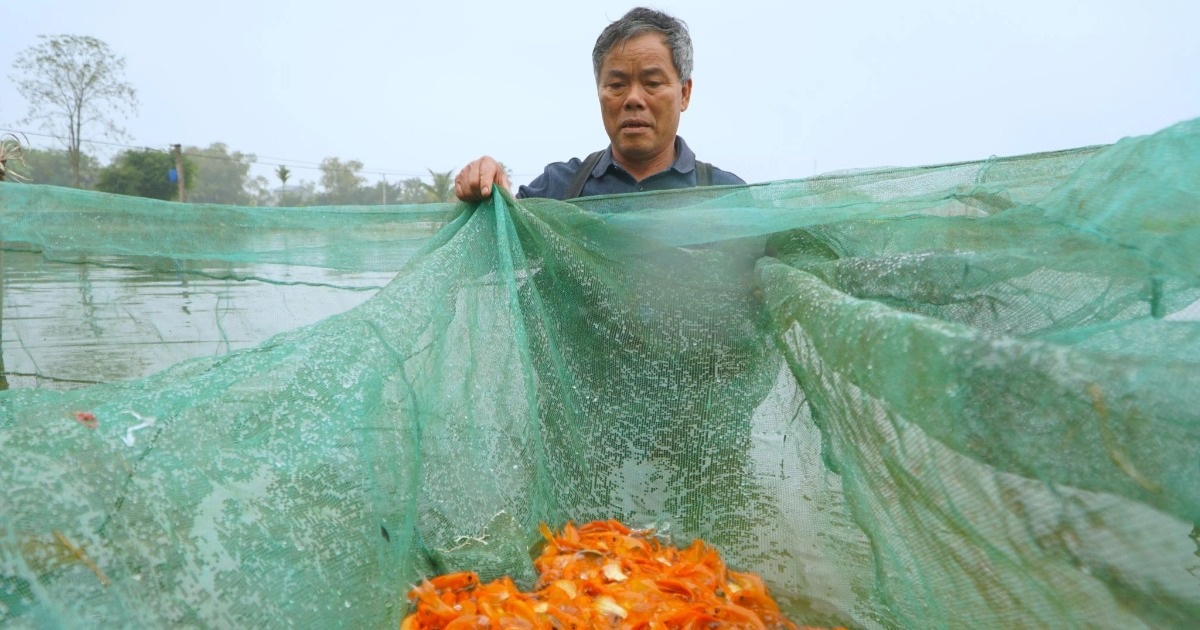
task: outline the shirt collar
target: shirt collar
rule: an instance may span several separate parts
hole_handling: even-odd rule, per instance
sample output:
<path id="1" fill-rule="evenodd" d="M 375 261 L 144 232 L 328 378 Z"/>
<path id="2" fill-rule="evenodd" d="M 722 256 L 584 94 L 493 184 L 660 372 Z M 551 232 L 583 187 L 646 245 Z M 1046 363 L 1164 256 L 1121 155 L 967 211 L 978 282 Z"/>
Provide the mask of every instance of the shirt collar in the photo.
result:
<path id="1" fill-rule="evenodd" d="M 677 135 L 675 139 L 675 145 L 676 159 L 670 168 L 680 173 L 688 173 L 695 170 L 696 156 L 681 136 Z M 610 166 L 615 166 L 611 143 L 605 150 L 592 172 L 592 176 L 598 178 L 603 176 L 608 170 Z"/>

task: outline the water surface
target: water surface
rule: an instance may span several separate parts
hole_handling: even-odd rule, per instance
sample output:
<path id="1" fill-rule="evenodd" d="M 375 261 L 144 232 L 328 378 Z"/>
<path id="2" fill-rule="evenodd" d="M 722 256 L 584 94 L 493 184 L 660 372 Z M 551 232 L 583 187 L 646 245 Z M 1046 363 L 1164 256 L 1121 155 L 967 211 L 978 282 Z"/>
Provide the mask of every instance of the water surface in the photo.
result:
<path id="1" fill-rule="evenodd" d="M 3 277 L 0 334 L 3 371 L 10 388 L 70 389 L 95 383 L 140 378 L 192 357 L 217 355 L 257 345 L 275 335 L 351 309 L 371 297 L 395 276 L 395 271 L 352 272 L 313 266 L 232 263 L 220 261 L 181 261 L 163 258 L 109 256 L 78 258 L 69 261 L 47 260 L 40 251 L 3 251 L 0 268 Z M 418 244 L 407 245 L 414 253 Z"/>

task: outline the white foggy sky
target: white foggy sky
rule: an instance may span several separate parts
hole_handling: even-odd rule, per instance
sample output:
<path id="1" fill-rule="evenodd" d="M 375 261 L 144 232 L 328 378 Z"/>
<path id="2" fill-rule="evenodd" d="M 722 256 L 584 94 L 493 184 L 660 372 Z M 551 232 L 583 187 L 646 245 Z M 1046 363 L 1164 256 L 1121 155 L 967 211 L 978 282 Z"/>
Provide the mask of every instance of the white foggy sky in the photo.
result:
<path id="1" fill-rule="evenodd" d="M 140 111 L 124 123 L 130 145 L 163 148 L 172 143 L 201 146 L 217 141 L 295 170 L 295 180 L 319 180 L 315 165 L 327 156 L 361 160 L 369 172 L 385 171 L 389 181 L 457 168 L 486 152 L 505 162 L 524 184 L 548 162 L 583 156 L 605 146 L 589 56 L 599 30 L 638 3 L 605 1 L 413 2 L 230 0 L 183 2 L 135 0 L 1 0 L 0 128 L 41 131 L 18 122 L 28 111 L 11 78 L 13 58 L 44 34 L 83 34 L 98 37 L 127 60 L 126 78 L 139 91 Z M 646 1 L 688 22 L 696 49 L 693 99 L 679 130 L 700 157 L 753 182 L 786 179 L 846 168 L 932 164 L 1108 143 L 1200 116 L 1200 0 L 974 0 L 778 2 Z M 50 147 L 52 140 L 30 135 L 33 146 Z"/>

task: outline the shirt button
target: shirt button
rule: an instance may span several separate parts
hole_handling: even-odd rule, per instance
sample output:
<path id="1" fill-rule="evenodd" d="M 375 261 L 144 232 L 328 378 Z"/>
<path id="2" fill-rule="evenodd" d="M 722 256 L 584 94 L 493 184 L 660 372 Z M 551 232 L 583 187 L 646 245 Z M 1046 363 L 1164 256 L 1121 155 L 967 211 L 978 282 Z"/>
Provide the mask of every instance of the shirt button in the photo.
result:
<path id="1" fill-rule="evenodd" d="M 638 189 L 639 191 L 643 191 L 644 190 L 644 186 L 642 185 L 638 185 Z"/>

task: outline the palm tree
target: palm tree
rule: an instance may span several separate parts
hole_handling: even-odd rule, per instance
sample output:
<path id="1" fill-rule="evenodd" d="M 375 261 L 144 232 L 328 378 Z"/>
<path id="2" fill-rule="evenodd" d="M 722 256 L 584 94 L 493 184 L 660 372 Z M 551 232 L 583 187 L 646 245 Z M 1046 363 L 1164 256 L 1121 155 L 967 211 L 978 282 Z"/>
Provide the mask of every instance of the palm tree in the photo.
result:
<path id="1" fill-rule="evenodd" d="M 281 180 L 281 188 L 280 201 L 278 205 L 283 205 L 284 199 L 286 192 L 286 181 L 290 178 L 291 172 L 286 166 L 280 165 L 275 172 L 276 176 Z"/>
<path id="2" fill-rule="evenodd" d="M 23 146 L 19 138 L 11 133 L 0 136 L 0 181 L 4 181 L 7 175 L 14 181 L 28 180 L 17 173 L 10 173 L 7 169 L 8 160 L 15 160 L 25 165 L 23 157 Z M 2 321 L 4 284 L 4 264 L 3 249 L 0 249 L 0 333 L 2 333 Z M 7 379 L 7 373 L 4 366 L 2 349 L 0 349 L 0 390 L 7 390 L 9 386 Z"/>
<path id="3" fill-rule="evenodd" d="M 28 181 L 26 178 L 14 172 L 8 170 L 7 163 L 11 160 L 15 160 L 26 166 L 24 159 L 24 148 L 20 138 L 10 132 L 0 136 L 0 181 L 5 181 L 6 176 L 13 181 Z"/>
<path id="4" fill-rule="evenodd" d="M 454 174 L 453 170 L 442 173 L 427 169 L 432 177 L 432 183 L 421 182 L 421 186 L 426 192 L 427 198 L 429 202 L 451 202 L 454 198 Z"/>

